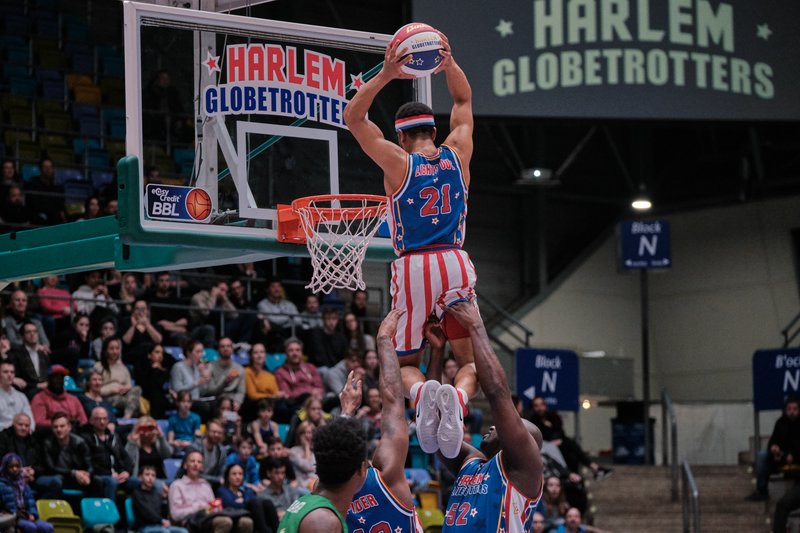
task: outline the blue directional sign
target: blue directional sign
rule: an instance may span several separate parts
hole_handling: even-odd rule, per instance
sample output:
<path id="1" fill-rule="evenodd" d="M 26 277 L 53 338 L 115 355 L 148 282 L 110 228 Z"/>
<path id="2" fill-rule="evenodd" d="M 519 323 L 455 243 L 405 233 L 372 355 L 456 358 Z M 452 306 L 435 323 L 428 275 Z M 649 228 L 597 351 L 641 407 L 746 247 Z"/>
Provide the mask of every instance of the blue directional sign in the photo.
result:
<path id="1" fill-rule="evenodd" d="M 519 348 L 516 353 L 517 394 L 522 399 L 525 406 L 529 407 L 534 397 L 543 396 L 550 409 L 564 411 L 577 411 L 579 404 L 579 376 L 578 357 L 575 352 L 566 350 L 541 349 L 531 348 Z"/>
<path id="2" fill-rule="evenodd" d="M 671 254 L 670 231 L 670 222 L 662 220 L 653 221 L 628 221 L 620 223 L 619 230 L 620 257 L 623 268 L 628 269 L 661 269 L 670 267 L 672 263 Z"/>
<path id="3" fill-rule="evenodd" d="M 756 411 L 769 410 L 783 410 L 785 398 L 790 395 L 797 395 L 800 388 L 800 348 L 783 349 L 759 350 L 754 353 L 752 361 L 753 391 L 753 403 Z"/>

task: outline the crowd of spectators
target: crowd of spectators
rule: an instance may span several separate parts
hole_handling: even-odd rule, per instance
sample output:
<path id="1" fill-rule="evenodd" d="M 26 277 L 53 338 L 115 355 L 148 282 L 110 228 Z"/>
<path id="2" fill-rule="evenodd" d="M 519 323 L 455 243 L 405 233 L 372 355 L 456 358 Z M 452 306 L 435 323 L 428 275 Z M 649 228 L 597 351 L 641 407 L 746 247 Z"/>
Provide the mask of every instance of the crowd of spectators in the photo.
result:
<path id="1" fill-rule="evenodd" d="M 132 497 L 138 528 L 177 532 L 184 528 L 207 531 L 274 531 L 281 516 L 296 498 L 306 493 L 316 478 L 311 438 L 314 429 L 330 420 L 338 407 L 338 393 L 351 370 L 363 376 L 365 406 L 357 415 L 375 440 L 380 435 L 380 394 L 377 388 L 378 367 L 374 338 L 367 333 L 371 316 L 367 312 L 367 292 L 357 291 L 346 304 L 343 299 L 322 301 L 314 294 L 288 296 L 282 282 L 275 278 L 260 286 L 242 272 L 256 272 L 254 265 L 204 272 L 191 284 L 167 271 L 148 275 L 98 270 L 67 278 L 51 276 L 4 290 L 0 326 L 0 458 L 12 453 L 23 478 L 36 498 L 59 498 L 65 488 L 83 496 L 106 497 L 116 501 L 124 517 L 124 497 Z M 41 532 L 34 505 L 20 529 Z M 207 519 L 208 502 L 220 498 L 224 512 Z M 176 475 L 169 467 L 175 459 L 182 464 Z"/>

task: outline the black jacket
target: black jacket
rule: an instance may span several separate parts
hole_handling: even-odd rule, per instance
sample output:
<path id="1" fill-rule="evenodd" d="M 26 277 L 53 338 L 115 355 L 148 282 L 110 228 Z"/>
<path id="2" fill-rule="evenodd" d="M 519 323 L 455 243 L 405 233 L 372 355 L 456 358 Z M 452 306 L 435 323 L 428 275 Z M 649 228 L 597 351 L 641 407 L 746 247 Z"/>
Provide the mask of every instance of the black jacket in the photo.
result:
<path id="1" fill-rule="evenodd" d="M 43 440 L 42 449 L 42 455 L 44 470 L 43 474 L 50 475 L 60 475 L 71 479 L 73 470 L 83 470 L 93 474 L 93 469 L 90 458 L 90 451 L 89 447 L 83 439 L 72 432 L 69 437 L 69 441 L 66 447 L 62 449 L 59 445 L 54 435 L 49 435 Z M 64 454 L 66 464 L 69 466 L 65 468 L 59 466 L 59 455 Z"/>
<path id="2" fill-rule="evenodd" d="M 132 462 L 125 449 L 125 445 L 122 441 L 116 434 L 106 430 L 107 439 L 103 441 L 95 434 L 92 427 L 88 426 L 81 434 L 81 438 L 84 440 L 90 451 L 90 461 L 95 475 L 110 475 L 114 472 L 127 472 L 132 475 Z"/>
<path id="3" fill-rule="evenodd" d="M 795 464 L 800 460 L 800 418 L 793 421 L 783 414 L 776 422 L 769 443 L 768 448 L 774 445 L 778 445 L 784 454 L 793 454 Z"/>
<path id="4" fill-rule="evenodd" d="M 142 490 L 140 486 L 133 490 L 132 499 L 134 515 L 137 522 L 137 526 L 141 528 L 145 526 L 157 525 L 160 526 L 162 519 L 162 498 L 161 493 L 154 488 L 149 491 Z"/>
<path id="5" fill-rule="evenodd" d="M 42 472 L 42 466 L 41 455 L 38 443 L 34 441 L 33 437 L 29 436 L 23 439 L 17 437 L 12 425 L 0 432 L 0 458 L 8 453 L 13 453 L 21 457 L 25 466 L 33 467 L 34 471 L 37 476 Z"/>

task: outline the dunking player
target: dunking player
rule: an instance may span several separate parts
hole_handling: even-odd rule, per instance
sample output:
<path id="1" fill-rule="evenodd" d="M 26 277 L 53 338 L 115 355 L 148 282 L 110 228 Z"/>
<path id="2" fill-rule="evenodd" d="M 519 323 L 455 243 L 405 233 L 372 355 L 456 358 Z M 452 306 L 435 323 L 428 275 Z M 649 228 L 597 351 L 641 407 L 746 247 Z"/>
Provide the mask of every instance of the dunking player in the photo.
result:
<path id="1" fill-rule="evenodd" d="M 367 469 L 366 457 L 367 453 L 367 444 L 365 434 L 359 420 L 340 418 L 317 428 L 314 432 L 312 443 L 314 451 L 318 481 L 313 493 L 305 495 L 293 503 L 287 510 L 278 527 L 278 533 L 344 533 L 348 531 L 344 518 L 354 495 L 364 483 Z"/>
<path id="2" fill-rule="evenodd" d="M 477 307 L 464 303 L 457 303 L 446 311 L 470 332 L 480 385 L 490 404 L 494 424 L 484 438 L 479 451 L 464 442 L 457 457 L 443 461 L 457 476 L 447 506 L 443 533 L 461 531 L 480 532 L 526 533 L 532 530 L 534 510 L 543 490 L 543 465 L 539 451 L 542 443 L 541 433 L 536 426 L 520 417 L 512 401 L 506 375 L 492 349 Z"/>
<path id="3" fill-rule="evenodd" d="M 389 198 L 389 218 L 393 243 L 399 258 L 392 263 L 392 308 L 408 310 L 400 320 L 394 342 L 400 360 L 404 388 L 417 405 L 417 432 L 422 450 L 430 454 L 440 450 L 447 458 L 456 456 L 463 438 L 463 417 L 468 399 L 477 392 L 475 367 L 468 335 L 452 320 L 444 319 L 444 327 L 460 369 L 453 386 L 425 380 L 418 368 L 424 343 L 423 329 L 428 316 L 434 312 L 441 318 L 445 308 L 455 302 L 473 300 L 476 275 L 468 254 L 461 249 L 465 234 L 470 161 L 473 149 L 473 124 L 471 88 L 464 73 L 453 59 L 447 39 L 443 36 L 442 64 L 436 72 L 445 72 L 449 92 L 454 102 L 450 118 L 450 133 L 439 148 L 435 144 L 436 129 L 431 108 L 419 102 L 404 103 L 396 113 L 395 127 L 399 146 L 385 139 L 379 128 L 365 116 L 380 90 L 392 80 L 410 78 L 400 67 L 410 58 L 396 45 L 387 48 L 383 69 L 357 92 L 343 113 L 347 126 L 368 156 L 380 166 L 384 173 L 384 187 Z"/>
<path id="4" fill-rule="evenodd" d="M 393 309 L 384 319 L 378 331 L 377 342 L 381 368 L 379 382 L 382 403 L 381 418 L 381 438 L 376 449 L 363 486 L 354 496 L 346 518 L 350 533 L 361 532 L 382 531 L 398 533 L 417 533 L 422 531 L 414 507 L 413 498 L 403 469 L 409 446 L 408 427 L 404 415 L 404 403 L 402 387 L 399 377 L 399 364 L 392 340 L 397 328 L 398 319 L 405 313 Z M 341 393 L 342 415 L 352 416 L 360 405 L 362 396 L 361 382 L 351 372 L 347 383 Z"/>

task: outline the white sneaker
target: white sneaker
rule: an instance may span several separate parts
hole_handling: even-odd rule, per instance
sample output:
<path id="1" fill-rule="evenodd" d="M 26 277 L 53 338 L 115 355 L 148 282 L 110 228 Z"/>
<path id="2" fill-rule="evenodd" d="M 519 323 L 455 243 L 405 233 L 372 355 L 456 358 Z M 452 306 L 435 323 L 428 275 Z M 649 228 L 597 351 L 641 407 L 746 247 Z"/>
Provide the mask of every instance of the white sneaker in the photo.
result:
<path id="1" fill-rule="evenodd" d="M 439 448 L 437 436 L 440 422 L 440 417 L 436 402 L 437 392 L 442 386 L 438 381 L 430 380 L 424 383 L 419 392 L 419 400 L 416 405 L 416 431 L 421 449 L 426 453 L 431 454 L 436 452 Z"/>
<path id="2" fill-rule="evenodd" d="M 451 385 L 442 385 L 439 389 L 436 395 L 436 401 L 441 419 L 439 425 L 437 434 L 438 446 L 443 456 L 450 459 L 454 458 L 459 454 L 464 436 L 463 409 L 456 389 Z"/>

